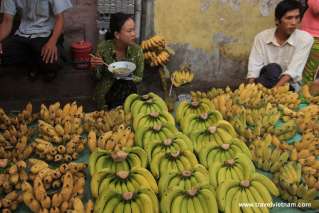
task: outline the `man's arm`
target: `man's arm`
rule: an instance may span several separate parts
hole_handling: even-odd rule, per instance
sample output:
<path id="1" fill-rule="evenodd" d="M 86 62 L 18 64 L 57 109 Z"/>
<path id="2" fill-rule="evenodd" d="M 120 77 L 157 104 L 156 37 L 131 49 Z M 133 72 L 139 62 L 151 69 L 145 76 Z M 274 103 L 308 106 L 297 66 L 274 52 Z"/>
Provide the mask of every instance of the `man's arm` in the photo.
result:
<path id="1" fill-rule="evenodd" d="M 56 44 L 63 31 L 64 25 L 64 14 L 62 13 L 55 15 L 55 25 L 52 34 L 47 43 L 43 46 L 41 55 L 45 63 L 53 63 L 53 62 L 58 60 L 58 48 L 57 50 Z"/>
<path id="2" fill-rule="evenodd" d="M 3 20 L 1 24 L 0 25 L 0 54 L 3 54 L 2 46 L 1 43 L 10 33 L 12 29 L 14 16 L 10 15 L 5 13 L 3 16 Z"/>
<path id="3" fill-rule="evenodd" d="M 292 78 L 288 75 L 282 75 L 280 79 L 275 86 L 276 87 L 282 86 L 285 85 L 285 84 L 290 82 Z"/>

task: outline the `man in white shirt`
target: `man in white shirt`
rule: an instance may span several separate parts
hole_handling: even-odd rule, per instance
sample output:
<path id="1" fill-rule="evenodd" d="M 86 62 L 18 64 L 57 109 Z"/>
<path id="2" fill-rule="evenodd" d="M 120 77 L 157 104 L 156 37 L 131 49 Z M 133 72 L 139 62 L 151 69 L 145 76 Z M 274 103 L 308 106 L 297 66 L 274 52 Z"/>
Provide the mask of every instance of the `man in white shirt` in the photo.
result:
<path id="1" fill-rule="evenodd" d="M 298 30 L 297 28 L 300 22 L 302 5 L 297 0 L 283 0 L 276 6 L 275 13 L 275 19 L 276 27 L 262 31 L 262 32 L 256 35 L 252 49 L 249 58 L 247 79 L 251 83 L 260 83 L 269 88 L 276 86 L 281 86 L 288 83 L 296 90 L 301 79 L 303 70 L 313 43 L 313 39 L 311 35 L 304 31 Z"/>
<path id="2" fill-rule="evenodd" d="M 54 79 L 58 69 L 60 68 L 59 61 L 60 50 L 62 46 L 62 35 L 64 23 L 64 11 L 72 7 L 70 0 L 2 0 L 1 3 L 0 13 L 3 13 L 3 20 L 0 26 L 0 56 L 4 65 L 20 64 L 23 65 L 38 65 L 40 70 L 44 72 L 44 79 L 49 81 Z M 9 36 L 12 29 L 13 18 L 17 14 L 18 10 L 21 14 L 21 22 L 18 29 L 13 36 Z M 28 77 L 35 77 L 35 72 L 30 72 Z"/>

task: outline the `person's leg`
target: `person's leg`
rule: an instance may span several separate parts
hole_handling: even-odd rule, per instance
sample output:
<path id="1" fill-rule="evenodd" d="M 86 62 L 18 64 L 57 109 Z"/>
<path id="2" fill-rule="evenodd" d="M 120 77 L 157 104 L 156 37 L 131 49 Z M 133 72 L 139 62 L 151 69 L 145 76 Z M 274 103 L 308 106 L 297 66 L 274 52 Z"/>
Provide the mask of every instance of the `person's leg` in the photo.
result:
<path id="1" fill-rule="evenodd" d="M 27 39 L 19 36 L 13 35 L 6 39 L 3 43 L 3 53 L 1 56 L 2 65 L 22 65 L 29 64 L 30 60 L 30 46 Z"/>
<path id="2" fill-rule="evenodd" d="M 44 74 L 44 80 L 48 81 L 52 81 L 56 76 L 58 71 L 62 68 L 61 58 L 60 58 L 62 46 L 62 36 L 59 40 L 57 44 L 58 52 L 58 60 L 52 63 L 45 63 L 42 58 L 41 53 L 43 47 L 47 42 L 49 38 L 49 37 L 45 38 L 37 38 L 31 39 L 32 49 L 33 55 L 35 62 L 38 66 L 39 71 Z"/>
<path id="3" fill-rule="evenodd" d="M 133 93 L 135 93 L 137 92 L 137 88 L 134 82 L 133 81 L 123 80 L 116 80 L 110 89 L 110 92 L 107 93 L 105 97 L 106 101 L 106 103 L 109 107 L 111 110 L 111 108 L 115 108 L 118 106 L 123 104 L 127 96 L 128 96 Z"/>
<path id="4" fill-rule="evenodd" d="M 279 81 L 282 70 L 281 66 L 275 63 L 271 63 L 267 65 L 266 65 L 261 69 L 260 76 L 256 79 L 256 83 L 260 83 L 261 84 L 267 88 L 271 88 L 275 86 L 278 81 Z"/>

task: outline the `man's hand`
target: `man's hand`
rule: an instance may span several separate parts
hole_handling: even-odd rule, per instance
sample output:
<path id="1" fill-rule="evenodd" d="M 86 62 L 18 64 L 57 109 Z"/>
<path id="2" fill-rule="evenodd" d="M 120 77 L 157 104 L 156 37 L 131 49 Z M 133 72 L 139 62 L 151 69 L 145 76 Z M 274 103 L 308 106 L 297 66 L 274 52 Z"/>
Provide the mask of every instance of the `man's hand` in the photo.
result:
<path id="1" fill-rule="evenodd" d="M 292 78 L 288 75 L 287 74 L 283 74 L 285 75 L 282 75 L 280 79 L 275 86 L 275 87 L 279 87 L 285 85 L 285 84 L 290 82 Z"/>
<path id="2" fill-rule="evenodd" d="M 255 78 L 248 78 L 247 81 L 249 83 L 255 83 Z"/>
<path id="3" fill-rule="evenodd" d="M 43 62 L 48 63 L 53 63 L 58 60 L 58 50 L 56 46 L 56 43 L 49 40 L 42 48 L 41 53 L 41 55 Z"/>

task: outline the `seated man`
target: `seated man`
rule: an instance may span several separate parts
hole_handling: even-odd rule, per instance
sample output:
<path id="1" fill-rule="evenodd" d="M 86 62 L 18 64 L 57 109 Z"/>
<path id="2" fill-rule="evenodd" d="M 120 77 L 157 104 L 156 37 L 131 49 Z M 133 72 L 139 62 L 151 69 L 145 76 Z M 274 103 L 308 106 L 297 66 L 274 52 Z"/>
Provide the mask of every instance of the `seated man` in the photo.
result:
<path id="1" fill-rule="evenodd" d="M 310 51 L 313 43 L 313 39 L 311 35 L 304 31 L 296 29 L 300 22 L 302 5 L 298 1 L 294 0 L 283 0 L 276 6 L 275 13 L 275 19 L 276 27 L 269 29 L 263 31 L 256 36 L 254 42 L 249 58 L 248 71 L 247 78 L 250 83 L 254 82 L 263 84 L 266 88 L 271 88 L 275 86 L 281 86 L 287 83 L 291 85 L 294 90 L 298 90 L 298 85 L 302 78 L 302 73 Z"/>
<path id="2" fill-rule="evenodd" d="M 44 79 L 49 81 L 54 79 L 59 68 L 61 68 L 59 57 L 63 39 L 61 35 L 64 27 L 64 19 L 63 12 L 67 9 L 72 7 L 70 0 L 1 0 L 1 6 L 0 13 L 3 13 L 3 19 L 0 25 L 0 54 L 3 65 L 11 65 L 15 64 L 26 65 L 36 65 L 36 69 L 29 72 L 29 77 L 34 78 L 36 77 L 38 71 L 42 71 L 44 75 Z M 19 10 L 21 17 L 21 22 L 18 29 L 13 36 L 9 36 L 12 29 L 13 19 Z"/>

